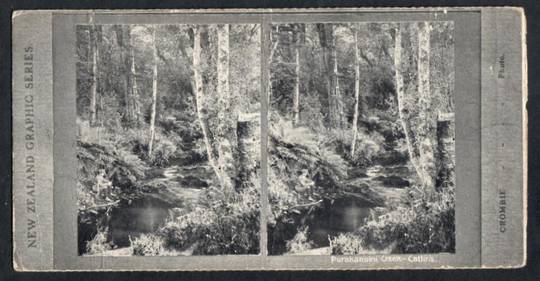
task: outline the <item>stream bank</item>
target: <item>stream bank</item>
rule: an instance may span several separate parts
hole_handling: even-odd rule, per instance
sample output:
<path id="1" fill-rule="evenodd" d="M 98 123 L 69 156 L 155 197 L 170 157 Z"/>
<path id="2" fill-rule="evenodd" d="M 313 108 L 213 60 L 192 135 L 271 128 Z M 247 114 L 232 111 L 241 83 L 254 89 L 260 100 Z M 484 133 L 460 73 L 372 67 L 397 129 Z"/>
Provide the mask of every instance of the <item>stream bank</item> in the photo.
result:
<path id="1" fill-rule="evenodd" d="M 269 236 L 269 250 L 272 255 L 290 254 L 301 255 L 308 255 L 329 254 L 330 248 L 329 237 L 334 237 L 342 233 L 353 233 L 365 224 L 374 208 L 382 208 L 395 207 L 404 204 L 406 199 L 407 189 L 414 174 L 410 167 L 404 163 L 396 165 L 377 165 L 364 169 L 358 168 L 349 173 L 350 177 L 342 182 L 348 191 L 345 195 L 335 199 L 324 199 L 321 203 L 304 210 L 300 213 L 291 213 L 285 221 L 278 221 L 275 226 L 269 230 L 270 234 L 280 234 L 280 236 Z M 301 243 L 310 244 L 301 252 L 289 253 L 286 244 L 279 241 L 293 241 L 298 233 L 298 224 L 308 227 L 302 229 L 306 234 L 305 240 Z M 357 195 L 363 193 L 378 197 L 375 203 L 363 200 L 359 200 Z"/>

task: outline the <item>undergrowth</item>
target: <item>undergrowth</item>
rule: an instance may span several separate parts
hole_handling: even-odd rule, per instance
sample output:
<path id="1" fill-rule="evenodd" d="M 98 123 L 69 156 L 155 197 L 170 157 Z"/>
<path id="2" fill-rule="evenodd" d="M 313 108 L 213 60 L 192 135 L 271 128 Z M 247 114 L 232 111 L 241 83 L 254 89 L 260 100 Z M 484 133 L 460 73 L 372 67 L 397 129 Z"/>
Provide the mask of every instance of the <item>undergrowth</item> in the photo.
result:
<path id="1" fill-rule="evenodd" d="M 108 231 L 105 229 L 99 229 L 95 236 L 94 236 L 92 240 L 88 241 L 87 240 L 86 248 L 86 252 L 91 255 L 97 255 L 102 254 L 107 251 L 112 249 L 111 245 L 108 242 Z"/>
<path id="2" fill-rule="evenodd" d="M 160 255 L 164 250 L 164 246 L 163 248 L 164 243 L 163 239 L 157 235 L 153 234 L 143 234 L 139 237 L 135 238 L 131 241 L 131 246 L 133 255 L 140 256 L 156 256 Z"/>
<path id="3" fill-rule="evenodd" d="M 309 228 L 307 227 L 301 227 L 297 232 L 295 236 L 290 240 L 286 242 L 286 246 L 287 252 L 293 254 L 302 253 L 313 248 L 314 244 L 310 241 L 308 239 L 308 234 Z"/>
<path id="4" fill-rule="evenodd" d="M 436 193 L 435 198 L 430 199 L 428 192 L 418 187 L 412 187 L 409 191 L 409 205 L 401 206 L 389 211 L 384 209 L 373 211 L 366 224 L 353 234 L 343 235 L 331 238 L 332 252 L 336 254 L 346 254 L 355 253 L 363 249 L 370 249 L 381 250 L 393 246 L 393 253 L 422 253 L 455 252 L 455 221 L 454 198 L 454 188 L 451 184 L 444 191 Z"/>
<path id="5" fill-rule="evenodd" d="M 163 227 L 158 231 L 158 235 L 163 238 L 164 246 L 177 250 L 184 250 L 188 247 L 194 246 L 193 255 L 247 254 L 255 254 L 259 252 L 259 232 L 260 198 L 256 177 L 252 177 L 253 184 L 248 184 L 238 193 L 231 197 L 225 194 L 221 190 L 212 187 L 207 190 L 200 200 L 199 205 L 189 212 L 175 217 L 170 217 Z"/>

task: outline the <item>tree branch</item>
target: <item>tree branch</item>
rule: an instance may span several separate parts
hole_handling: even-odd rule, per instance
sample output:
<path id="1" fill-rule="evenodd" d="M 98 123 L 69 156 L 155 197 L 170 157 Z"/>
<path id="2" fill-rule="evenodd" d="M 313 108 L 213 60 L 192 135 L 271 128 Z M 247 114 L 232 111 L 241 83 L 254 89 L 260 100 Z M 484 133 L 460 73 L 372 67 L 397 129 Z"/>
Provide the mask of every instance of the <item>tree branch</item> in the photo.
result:
<path id="1" fill-rule="evenodd" d="M 362 49 L 360 49 L 360 58 L 361 56 L 363 60 L 367 62 L 370 67 L 373 67 L 374 66 L 373 62 L 369 59 Z"/>
<path id="2" fill-rule="evenodd" d="M 276 40 L 273 44 L 273 45 L 268 58 L 268 64 L 271 64 L 273 56 L 274 56 L 275 51 L 277 48 L 279 40 Z"/>
<path id="3" fill-rule="evenodd" d="M 169 68 L 173 68 L 173 65 L 169 62 L 171 61 L 167 60 L 161 51 L 162 50 L 157 49 L 157 55 Z"/>
<path id="4" fill-rule="evenodd" d="M 308 207 L 312 206 L 317 205 L 323 202 L 322 198 L 321 200 L 314 202 L 312 202 L 304 204 L 293 206 L 288 209 L 290 210 L 295 209 Z"/>

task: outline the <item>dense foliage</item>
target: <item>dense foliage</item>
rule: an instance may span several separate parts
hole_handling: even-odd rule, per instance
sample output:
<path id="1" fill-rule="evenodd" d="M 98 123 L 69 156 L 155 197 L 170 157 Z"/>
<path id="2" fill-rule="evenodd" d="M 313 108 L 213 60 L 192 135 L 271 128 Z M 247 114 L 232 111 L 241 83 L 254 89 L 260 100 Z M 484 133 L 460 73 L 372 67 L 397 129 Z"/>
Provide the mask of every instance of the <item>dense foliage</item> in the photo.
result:
<path id="1" fill-rule="evenodd" d="M 371 252 L 401 252 L 405 253 L 454 251 L 453 153 L 446 148 L 453 145 L 453 134 L 448 123 L 441 123 L 438 116 L 453 113 L 453 25 L 449 22 L 415 23 L 367 23 L 277 24 L 272 26 L 269 85 L 269 160 L 268 183 L 271 212 L 268 219 L 269 239 L 268 247 L 271 254 L 300 254 L 310 252 L 315 248 L 328 247 L 333 254 L 355 254 Z"/>
<path id="2" fill-rule="evenodd" d="M 132 255 L 156 255 L 183 254 L 182 250 L 189 248 L 189 254 L 236 254 L 259 253 L 260 180 L 258 179 L 260 142 L 260 91 L 260 26 L 252 24 L 238 25 L 88 25 L 77 25 L 77 89 L 79 234 L 79 254 L 111 254 L 118 249 L 130 247 Z"/>
<path id="3" fill-rule="evenodd" d="M 453 188 L 440 193 L 435 200 L 429 198 L 428 194 L 415 186 L 408 192 L 412 202 L 407 205 L 382 214 L 380 212 L 374 211 L 365 225 L 360 228 L 354 233 L 341 234 L 331 239 L 330 244 L 333 254 L 354 255 L 373 250 L 387 250 L 393 253 L 422 253 L 455 252 L 455 211 L 454 192 Z"/>
<path id="4" fill-rule="evenodd" d="M 268 203 L 268 249 L 270 254 L 295 254 L 316 253 L 355 254 L 371 252 L 417 253 L 455 251 L 453 92 L 454 75 L 453 23 L 438 22 L 273 24 L 267 46 L 261 43 L 261 27 L 255 24 L 231 25 L 78 25 L 77 30 L 77 97 L 78 155 L 79 253 L 92 255 L 118 253 L 127 248 L 130 255 L 197 255 L 258 254 L 260 250 L 260 208 Z M 267 147 L 268 202 L 261 202 L 260 175 L 261 116 L 268 116 Z M 260 60 L 267 60 L 268 77 L 261 77 Z M 267 98 L 268 111 L 261 115 L 261 97 Z M 267 87 L 261 94 L 261 80 L 266 80 Z"/>

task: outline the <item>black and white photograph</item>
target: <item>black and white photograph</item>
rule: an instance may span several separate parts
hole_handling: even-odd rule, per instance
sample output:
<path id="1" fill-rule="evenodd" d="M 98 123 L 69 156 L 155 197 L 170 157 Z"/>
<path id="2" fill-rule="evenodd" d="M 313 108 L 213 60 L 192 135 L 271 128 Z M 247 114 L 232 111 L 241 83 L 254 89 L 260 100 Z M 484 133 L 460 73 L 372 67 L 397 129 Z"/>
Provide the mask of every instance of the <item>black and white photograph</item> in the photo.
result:
<path id="1" fill-rule="evenodd" d="M 307 23 L 273 24 L 270 41 L 268 89 L 269 97 L 268 191 L 271 211 L 268 216 L 268 250 L 270 255 L 341 255 L 455 252 L 455 205 L 454 66 L 454 23 L 450 21 L 424 21 L 417 22 Z"/>
<path id="2" fill-rule="evenodd" d="M 260 64 L 260 24 L 162 25 L 99 25 L 91 23 L 76 26 L 76 83 L 78 180 L 77 185 L 78 211 L 78 254 L 85 256 L 173 256 L 258 254 L 260 250 Z"/>
<path id="3" fill-rule="evenodd" d="M 12 196 L 13 269 L 20 271 L 330 271 L 495 268 L 518 268 L 527 265 L 528 194 L 527 167 L 528 151 L 527 28 L 524 10 L 518 7 L 387 7 L 383 8 L 338 7 L 332 8 L 284 8 L 113 10 L 15 10 L 12 16 Z"/>

